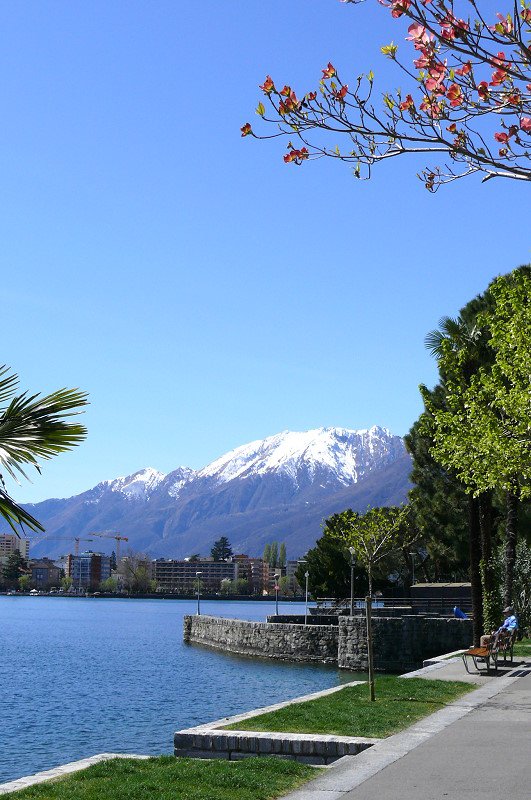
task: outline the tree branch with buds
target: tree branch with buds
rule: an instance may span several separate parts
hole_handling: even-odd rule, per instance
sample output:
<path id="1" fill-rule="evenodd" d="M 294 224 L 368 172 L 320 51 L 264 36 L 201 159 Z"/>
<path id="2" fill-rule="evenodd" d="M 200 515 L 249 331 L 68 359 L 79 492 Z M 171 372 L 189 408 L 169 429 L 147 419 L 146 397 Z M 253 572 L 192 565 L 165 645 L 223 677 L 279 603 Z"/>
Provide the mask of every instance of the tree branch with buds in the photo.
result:
<path id="1" fill-rule="evenodd" d="M 263 122 L 276 128 L 272 134 L 260 134 L 247 122 L 241 129 L 241 134 L 259 139 L 288 137 L 284 162 L 300 165 L 306 161 L 327 157 L 353 164 L 355 177 L 368 180 L 375 164 L 396 156 L 425 154 L 438 158 L 437 164 L 425 167 L 418 175 L 428 190 L 435 191 L 442 185 L 472 174 L 479 174 L 484 181 L 497 177 L 531 181 L 531 1 L 522 0 L 520 6 L 515 2 L 512 14 L 498 14 L 494 20 L 486 20 L 474 0 L 469 0 L 474 16 L 461 19 L 457 7 L 465 4 L 464 0 L 432 2 L 428 0 L 378 0 L 395 19 L 409 22 L 406 39 L 413 51 L 411 65 L 398 57 L 398 44 L 382 45 L 381 50 L 411 81 L 410 92 L 396 90 L 380 95 L 375 91 L 373 71 L 346 82 L 331 61 L 324 70 L 317 88 L 299 96 L 289 84 L 279 89 L 269 75 L 260 87 L 266 100 L 255 109 Z M 340 0 L 352 4 L 358 0 Z"/>

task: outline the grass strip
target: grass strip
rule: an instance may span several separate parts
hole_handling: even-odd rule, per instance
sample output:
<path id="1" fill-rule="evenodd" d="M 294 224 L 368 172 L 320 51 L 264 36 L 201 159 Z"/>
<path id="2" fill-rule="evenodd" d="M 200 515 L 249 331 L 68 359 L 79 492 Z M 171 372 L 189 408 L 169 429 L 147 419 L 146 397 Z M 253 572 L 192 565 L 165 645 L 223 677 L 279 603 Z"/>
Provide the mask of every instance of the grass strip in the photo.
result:
<path id="1" fill-rule="evenodd" d="M 71 775 L 1 796 L 3 800 L 115 800 L 272 800 L 316 776 L 316 769 L 297 762 L 264 757 L 246 759 L 241 761 L 181 759 L 170 756 L 161 756 L 146 760 L 124 759 L 114 759 L 94 765 Z"/>
<path id="2" fill-rule="evenodd" d="M 292 704 L 284 708 L 226 726 L 227 729 L 239 730 L 333 734 L 347 736 L 385 737 L 403 729 L 419 719 L 435 711 L 469 691 L 478 687 L 469 683 L 418 678 L 407 679 L 394 676 L 383 676 L 376 679 L 376 700 L 371 703 L 367 684 L 344 688 L 335 693 L 313 700 Z"/>
<path id="3" fill-rule="evenodd" d="M 513 655 L 520 657 L 531 657 L 531 638 L 525 638 L 520 641 L 515 642 L 514 646 Z"/>

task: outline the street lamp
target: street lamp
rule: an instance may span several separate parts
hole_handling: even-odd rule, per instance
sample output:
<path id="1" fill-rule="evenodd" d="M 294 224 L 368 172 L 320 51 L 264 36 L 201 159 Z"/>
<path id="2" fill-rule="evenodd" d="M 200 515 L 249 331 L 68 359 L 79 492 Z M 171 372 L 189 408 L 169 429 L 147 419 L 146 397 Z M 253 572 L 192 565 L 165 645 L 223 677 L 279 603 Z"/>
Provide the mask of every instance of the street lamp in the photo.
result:
<path id="1" fill-rule="evenodd" d="M 307 625 L 308 609 L 308 585 L 309 573 L 307 570 L 305 573 L 305 619 L 304 624 Z M 307 559 L 301 559 L 297 561 L 300 564 L 307 564 Z"/>
<path id="2" fill-rule="evenodd" d="M 350 609 L 350 616 L 354 616 L 354 577 L 355 555 L 356 552 L 354 547 L 349 547 L 349 551 L 351 556 L 351 560 L 350 564 L 351 570 L 351 580 Z"/>
<path id="3" fill-rule="evenodd" d="M 412 585 L 416 584 L 415 583 L 415 558 L 418 554 L 414 552 L 410 552 L 409 554 L 412 558 Z"/>
<path id="4" fill-rule="evenodd" d="M 305 580 L 306 578 L 305 587 L 305 620 L 304 624 L 307 625 L 308 609 L 308 585 L 309 573 L 307 570 L 305 573 Z"/>
<path id="5" fill-rule="evenodd" d="M 280 574 L 275 572 L 274 576 L 275 584 L 274 589 L 275 587 L 275 600 L 276 616 L 278 616 L 278 603 L 279 589 L 279 585 L 278 580 L 279 582 Z"/>
<path id="6" fill-rule="evenodd" d="M 197 585 L 197 615 L 200 615 L 200 576 L 202 575 L 202 571 L 198 571 L 197 573 L 196 571 Z"/>

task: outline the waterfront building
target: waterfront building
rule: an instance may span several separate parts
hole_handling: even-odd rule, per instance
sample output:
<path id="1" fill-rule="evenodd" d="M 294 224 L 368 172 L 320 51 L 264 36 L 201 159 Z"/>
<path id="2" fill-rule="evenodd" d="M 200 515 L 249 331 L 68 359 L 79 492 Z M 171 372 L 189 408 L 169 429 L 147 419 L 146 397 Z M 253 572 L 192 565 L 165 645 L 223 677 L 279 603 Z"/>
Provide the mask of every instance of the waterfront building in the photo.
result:
<path id="1" fill-rule="evenodd" d="M 90 591 L 95 591 L 99 589 L 100 584 L 111 576 L 111 560 L 110 556 L 90 551 L 86 551 L 77 556 L 69 554 L 66 561 L 65 574 L 72 578 L 74 588 L 79 588 Z"/>
<path id="2" fill-rule="evenodd" d="M 49 557 L 36 560 L 29 561 L 29 567 L 31 571 L 31 584 L 33 588 L 40 590 L 47 590 L 53 587 L 58 587 L 61 579 L 61 570 Z"/>
<path id="3" fill-rule="evenodd" d="M 157 559 L 153 561 L 153 576 L 160 590 L 169 592 L 192 593 L 197 589 L 197 573 L 200 572 L 200 583 L 202 590 L 208 593 L 216 593 L 220 591 L 222 581 L 229 580 L 233 582 L 239 580 L 247 581 L 249 593 L 262 593 L 264 584 L 262 559 L 250 558 L 244 554 L 238 554 L 225 561 L 214 561 L 211 557 L 207 557 L 194 560 Z"/>

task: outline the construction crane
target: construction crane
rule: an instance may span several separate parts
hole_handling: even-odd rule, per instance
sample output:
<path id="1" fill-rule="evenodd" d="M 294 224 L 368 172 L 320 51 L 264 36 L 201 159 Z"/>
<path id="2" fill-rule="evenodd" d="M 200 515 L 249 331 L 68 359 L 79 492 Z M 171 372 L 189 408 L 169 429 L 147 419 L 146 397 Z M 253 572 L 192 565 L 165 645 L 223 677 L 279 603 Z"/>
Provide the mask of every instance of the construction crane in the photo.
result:
<path id="1" fill-rule="evenodd" d="M 85 537 L 47 537 L 36 544 L 40 544 L 44 542 L 61 540 L 64 541 L 75 541 L 75 547 L 74 552 L 75 556 L 79 556 L 79 545 L 80 541 L 93 541 L 93 539 Z"/>
<path id="2" fill-rule="evenodd" d="M 121 541 L 128 541 L 128 537 L 116 533 L 100 532 L 95 532 L 88 535 L 97 537 L 106 538 L 114 538 L 116 541 L 116 560 L 118 564 L 120 560 L 120 545 Z"/>

